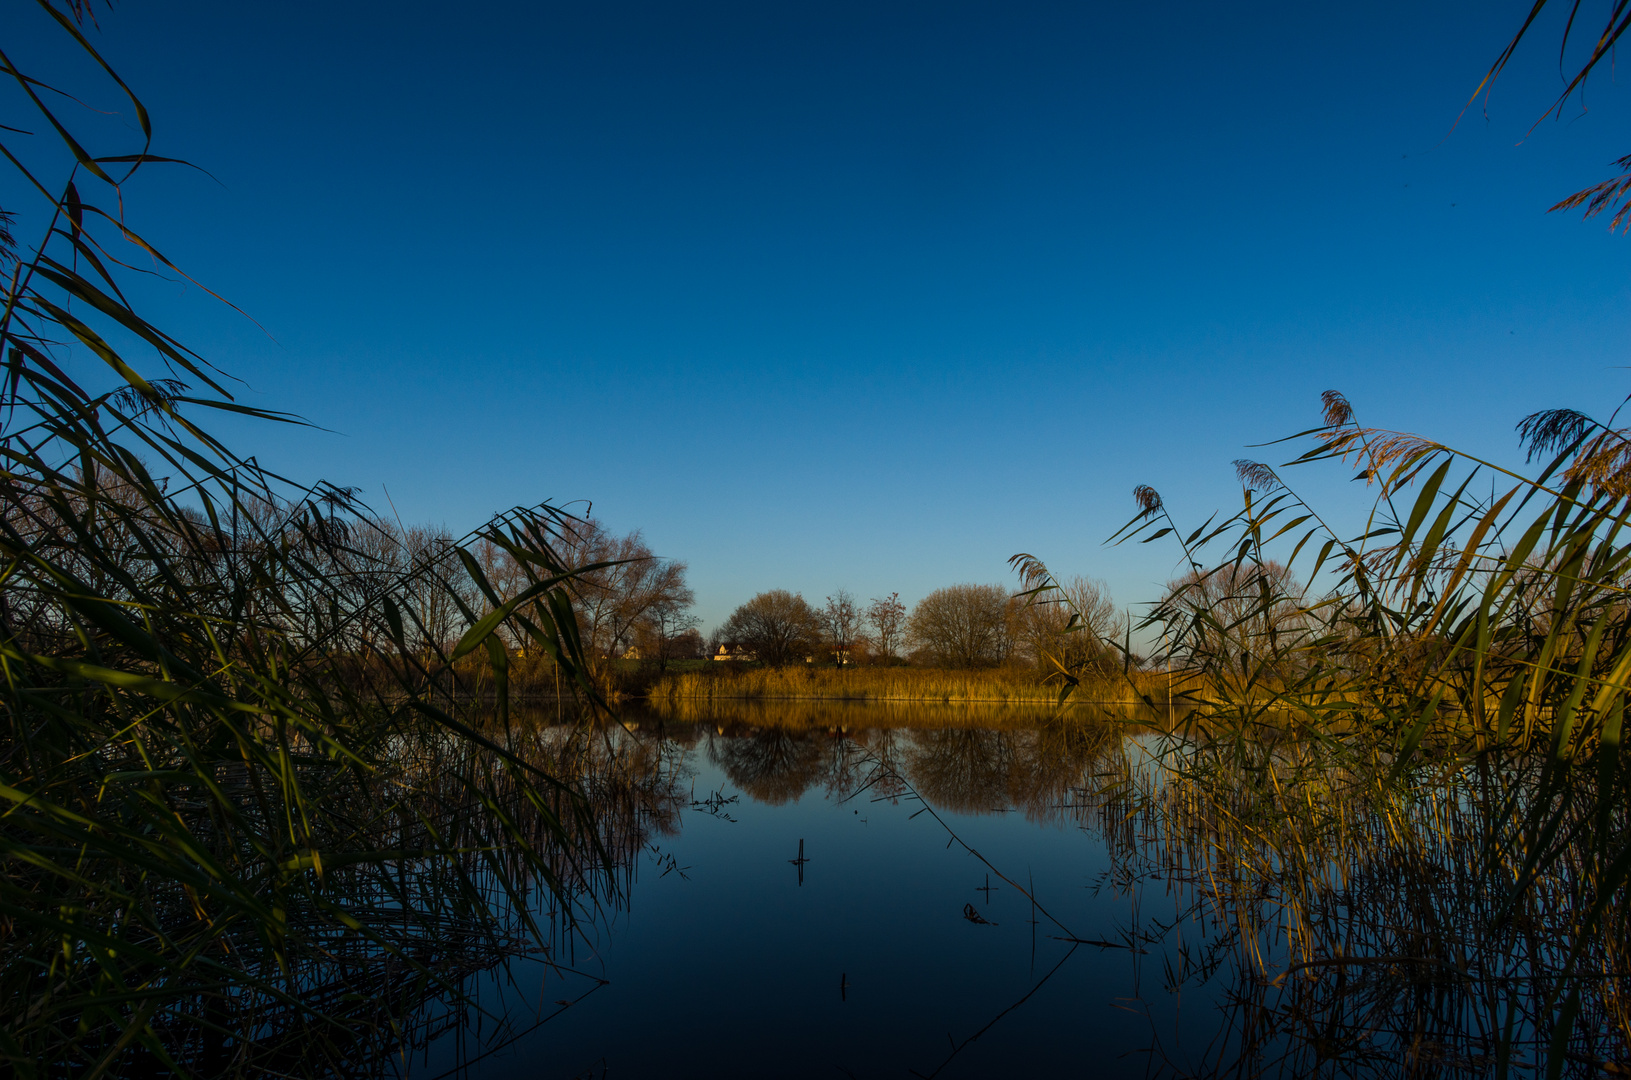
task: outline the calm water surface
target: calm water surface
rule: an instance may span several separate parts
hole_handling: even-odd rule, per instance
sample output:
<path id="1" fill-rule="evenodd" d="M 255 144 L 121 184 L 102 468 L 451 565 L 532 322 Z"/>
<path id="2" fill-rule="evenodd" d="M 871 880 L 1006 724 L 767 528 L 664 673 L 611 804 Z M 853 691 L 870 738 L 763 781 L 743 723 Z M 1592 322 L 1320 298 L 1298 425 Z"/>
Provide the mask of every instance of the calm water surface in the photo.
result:
<path id="1" fill-rule="evenodd" d="M 667 812 L 650 814 L 623 903 L 542 960 L 518 960 L 482 980 L 482 1001 L 511 1025 L 496 1040 L 491 1019 L 473 1020 L 410 1063 L 410 1075 L 500 1078 L 637 1077 L 977 1077 L 1017 1074 L 1129 1077 L 1149 1075 L 1161 1062 L 1204 1050 L 1216 1009 L 1195 990 L 1168 991 L 1162 944 L 1128 946 L 1127 931 L 1175 913 L 1143 911 L 1117 882 L 1103 836 L 1108 814 L 1081 801 L 1082 778 L 1129 737 L 1110 727 L 1092 733 L 1008 722 L 1000 729 L 971 727 L 969 715 L 946 710 L 947 727 L 869 728 L 867 709 L 853 708 L 834 726 L 752 726 L 738 722 L 641 724 L 640 738 L 658 741 L 670 795 Z M 1196 1018 L 1192 1047 L 1185 1045 L 1186 1016 Z"/>

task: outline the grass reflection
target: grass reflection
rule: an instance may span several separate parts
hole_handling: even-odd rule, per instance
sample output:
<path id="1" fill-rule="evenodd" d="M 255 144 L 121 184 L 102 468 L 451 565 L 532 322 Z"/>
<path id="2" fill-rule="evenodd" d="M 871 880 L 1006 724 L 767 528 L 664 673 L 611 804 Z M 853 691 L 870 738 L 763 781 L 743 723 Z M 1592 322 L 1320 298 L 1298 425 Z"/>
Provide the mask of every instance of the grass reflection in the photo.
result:
<path id="1" fill-rule="evenodd" d="M 635 860 L 657 837 L 673 833 L 689 800 L 681 748 L 666 740 L 644 740 L 594 724 L 516 723 L 485 734 L 526 764 L 571 781 L 577 793 L 539 802 L 534 789 L 509 777 L 488 752 L 463 740 L 433 737 L 398 740 L 393 782 L 403 798 L 394 806 L 331 804 L 331 815 L 357 823 L 368 843 L 403 854 L 386 862 L 327 866 L 303 902 L 283 909 L 281 933 L 291 944 L 283 966 L 252 951 L 258 927 L 224 928 L 222 959 L 202 958 L 190 980 L 175 979 L 150 991 L 163 1006 L 150 1010 L 150 1025 L 174 1066 L 196 1076 L 257 1075 L 397 1076 L 410 1058 L 448 1036 L 459 1038 L 478 1025 L 485 1045 L 504 1039 L 520 1014 L 473 992 L 481 974 L 527 956 L 570 971 L 577 940 L 628 897 Z M 139 1044 L 120 1060 L 113 1076 L 173 1075 L 172 1068 Z M 453 859 L 443 854 L 460 835 L 486 835 L 501 821 L 514 842 L 501 848 L 473 848 Z M 245 770 L 224 767 L 216 779 L 230 793 L 246 785 Z M 230 982 L 210 974 L 223 963 L 238 964 Z M 598 846 L 605 860 L 584 860 L 581 851 Z M 472 770 L 484 774 L 479 788 L 469 783 Z"/>
<path id="2" fill-rule="evenodd" d="M 1523 808 L 1541 796 L 1544 764 L 1507 760 L 1419 770 L 1399 786 L 1379 787 L 1369 775 L 1333 766 L 1320 747 L 1287 742 L 1240 768 L 1196 756 L 1177 774 L 1131 768 L 1122 784 L 1104 788 L 1079 813 L 1109 844 L 1117 867 L 1106 884 L 1151 908 L 1159 901 L 1171 915 L 1127 927 L 1126 933 L 1166 952 L 1165 988 L 1223 988 L 1223 1004 L 1213 1023 L 1155 1035 L 1159 1058 L 1175 1073 L 1192 1076 L 1631 1076 L 1631 1018 L 1627 1011 L 1626 914 L 1623 890 L 1597 891 L 1601 875 L 1590 850 L 1579 844 L 1527 880 L 1524 859 Z M 1579 791 L 1585 805 L 1596 804 L 1594 792 Z"/>

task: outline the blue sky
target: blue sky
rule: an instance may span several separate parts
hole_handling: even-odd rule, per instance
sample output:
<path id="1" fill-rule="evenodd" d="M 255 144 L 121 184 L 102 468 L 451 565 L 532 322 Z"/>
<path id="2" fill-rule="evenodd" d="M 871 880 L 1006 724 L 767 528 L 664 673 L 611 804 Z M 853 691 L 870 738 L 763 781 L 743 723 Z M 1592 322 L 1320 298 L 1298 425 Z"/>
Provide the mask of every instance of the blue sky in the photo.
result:
<path id="1" fill-rule="evenodd" d="M 1546 207 L 1608 173 L 1625 146 L 1626 102 L 1606 77 L 1560 121 L 1529 128 L 1559 90 L 1555 28 L 1543 28 L 1492 97 L 1455 123 L 1466 100 L 1527 10 L 1527 2 L 1366 5 L 962 3 L 232 4 L 152 0 L 102 14 L 99 42 L 154 112 L 157 151 L 210 171 L 147 171 L 126 195 L 130 218 L 193 275 L 243 308 L 260 328 L 187 286 L 156 282 L 139 292 L 151 318 L 248 383 L 247 402 L 300 413 L 328 432 L 224 424 L 235 446 L 296 476 L 359 485 L 374 504 L 463 530 L 518 502 L 586 500 L 614 528 L 642 528 L 659 553 L 687 560 L 706 626 L 762 588 L 917 597 L 942 584 L 1005 580 L 1007 556 L 1021 549 L 1109 581 L 1122 604 L 1151 598 L 1175 568 L 1176 550 L 1101 546 L 1131 512 L 1134 484 L 1156 485 L 1183 522 L 1239 502 L 1230 462 L 1251 444 L 1314 425 L 1321 390 L 1343 389 L 1366 419 L 1514 461 L 1514 422 L 1555 404 L 1606 414 L 1624 397 L 1628 240 Z M 1309 482 L 1326 505 L 1354 507 L 1357 493 L 1328 472 Z M 49 68 L 56 47 L 37 26 L 14 48 Z"/>

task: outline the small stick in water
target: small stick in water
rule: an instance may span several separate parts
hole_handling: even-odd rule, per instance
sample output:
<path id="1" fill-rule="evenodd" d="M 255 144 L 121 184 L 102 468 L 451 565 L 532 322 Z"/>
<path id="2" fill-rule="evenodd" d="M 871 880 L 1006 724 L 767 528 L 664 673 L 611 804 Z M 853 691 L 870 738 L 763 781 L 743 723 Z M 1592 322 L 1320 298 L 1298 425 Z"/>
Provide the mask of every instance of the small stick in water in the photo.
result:
<path id="1" fill-rule="evenodd" d="M 799 841 L 799 850 L 797 859 L 788 861 L 798 868 L 798 883 L 800 887 L 802 886 L 803 870 L 804 864 L 808 861 L 804 854 L 804 841 L 801 837 Z"/>

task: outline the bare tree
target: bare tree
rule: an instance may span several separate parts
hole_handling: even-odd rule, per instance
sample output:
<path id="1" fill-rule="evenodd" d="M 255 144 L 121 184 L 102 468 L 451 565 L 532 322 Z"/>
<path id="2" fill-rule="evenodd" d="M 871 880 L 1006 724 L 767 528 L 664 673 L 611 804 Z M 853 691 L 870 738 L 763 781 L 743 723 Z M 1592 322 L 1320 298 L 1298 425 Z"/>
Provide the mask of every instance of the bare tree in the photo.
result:
<path id="1" fill-rule="evenodd" d="M 1061 583 L 1058 588 L 1037 594 L 1027 603 L 1014 605 L 1010 630 L 1017 650 L 1045 671 L 1054 672 L 1057 664 L 1073 672 L 1113 662 L 1107 640 L 1116 636 L 1120 617 L 1103 582 L 1089 577 L 1078 576 Z"/>
<path id="2" fill-rule="evenodd" d="M 636 635 L 641 645 L 642 655 L 655 659 L 661 670 L 665 671 L 669 659 L 692 658 L 701 650 L 701 636 L 695 629 L 700 620 L 688 611 L 691 601 L 688 588 L 683 596 L 667 596 L 654 603 L 636 629 Z M 675 648 L 682 639 L 687 643 L 686 648 Z"/>
<path id="3" fill-rule="evenodd" d="M 633 643 L 637 628 L 648 624 L 654 609 L 663 608 L 668 623 L 680 618 L 695 598 L 685 579 L 688 566 L 683 562 L 656 557 L 638 530 L 622 535 L 614 534 L 593 518 L 583 518 L 568 529 L 561 543 L 561 554 L 568 565 L 612 564 L 584 574 L 572 585 L 578 601 L 579 630 L 592 665 L 616 656 Z"/>
<path id="4" fill-rule="evenodd" d="M 399 555 L 406 584 L 407 614 L 418 637 L 420 649 L 438 652 L 448 651 L 465 626 L 455 595 L 466 582 L 463 568 L 452 556 L 453 537 L 444 526 L 409 525 L 392 529 L 399 546 Z"/>
<path id="5" fill-rule="evenodd" d="M 852 663 L 852 649 L 857 645 L 863 623 L 863 616 L 853 597 L 847 590 L 839 588 L 834 595 L 826 598 L 826 604 L 819 614 L 821 625 L 833 654 L 835 662 L 841 666 Z"/>
<path id="6" fill-rule="evenodd" d="M 907 623 L 906 638 L 938 665 L 955 668 L 972 668 L 1002 663 L 1010 653 L 1011 641 L 1008 630 L 1010 603 L 1010 592 L 1001 585 L 962 584 L 935 590 L 916 605 Z"/>
<path id="7" fill-rule="evenodd" d="M 510 553 L 486 537 L 476 543 L 471 552 L 487 583 L 501 603 L 509 601 L 529 585 L 530 581 L 524 569 Z M 505 623 L 497 630 L 501 638 L 509 648 L 524 648 L 526 644 L 519 629 Z M 484 614 L 494 606 L 483 595 L 480 609 Z"/>
<path id="8" fill-rule="evenodd" d="M 876 633 L 875 639 L 879 655 L 885 659 L 894 659 L 897 655 L 906 620 L 906 607 L 898 599 L 898 591 L 885 598 L 872 598 L 866 612 L 866 618 Z"/>
<path id="9" fill-rule="evenodd" d="M 1292 654 L 1301 642 L 1299 632 L 1307 625 L 1303 586 L 1287 567 L 1273 560 L 1260 563 L 1228 563 L 1205 572 L 1193 571 L 1171 582 L 1160 609 L 1178 637 L 1169 645 L 1174 651 L 1234 667 L 1247 658 L 1281 667 L 1294 661 Z"/>
<path id="10" fill-rule="evenodd" d="M 667 640 L 663 647 L 664 658 L 668 660 L 698 660 L 706 658 L 706 644 L 702 635 L 694 625 L 675 634 Z"/>
<path id="11" fill-rule="evenodd" d="M 747 648 L 763 663 L 774 667 L 800 661 L 819 648 L 821 626 L 817 614 L 801 596 L 784 590 L 771 590 L 759 594 L 735 610 L 722 629 L 724 638 Z"/>

